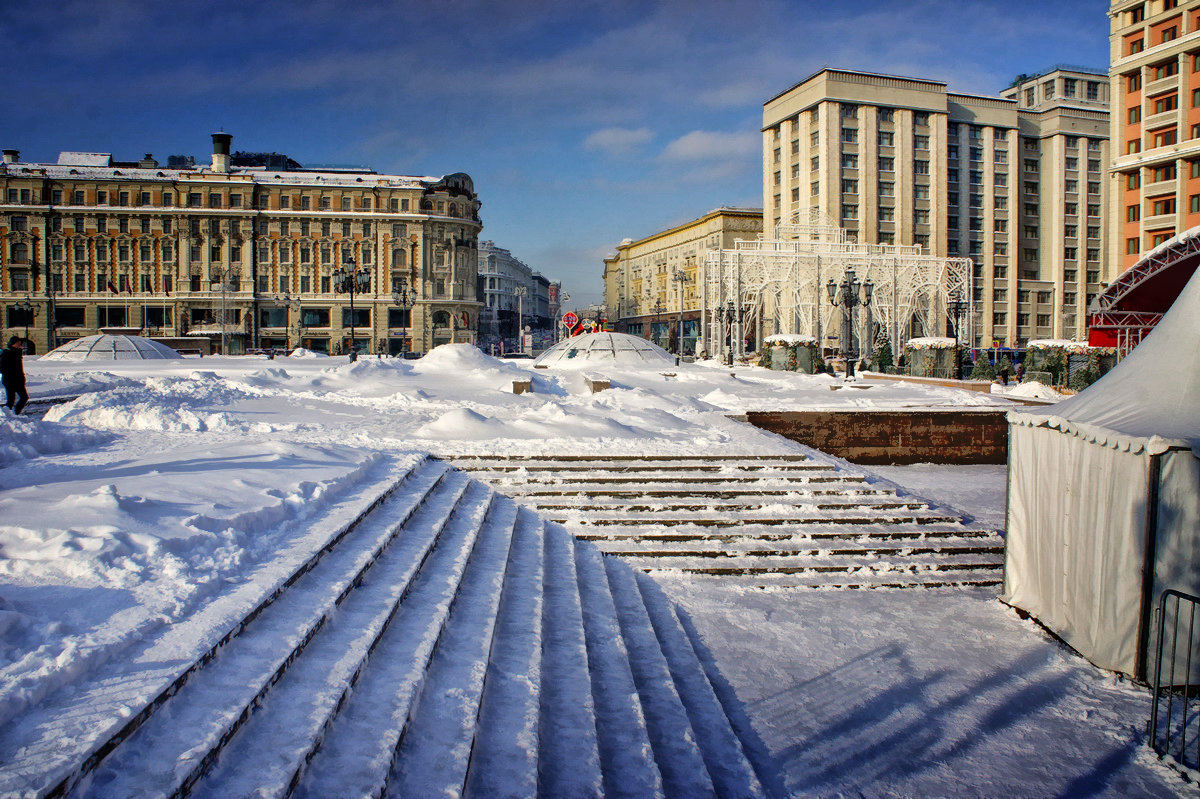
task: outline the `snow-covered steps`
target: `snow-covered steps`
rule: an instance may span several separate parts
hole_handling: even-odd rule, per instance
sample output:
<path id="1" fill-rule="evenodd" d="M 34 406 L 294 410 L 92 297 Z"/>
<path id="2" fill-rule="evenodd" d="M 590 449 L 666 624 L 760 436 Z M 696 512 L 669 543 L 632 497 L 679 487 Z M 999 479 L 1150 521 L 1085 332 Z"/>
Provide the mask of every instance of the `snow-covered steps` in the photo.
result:
<path id="1" fill-rule="evenodd" d="M 107 731 L 81 748 L 68 739 L 54 752 L 54 733 L 69 728 L 68 720 L 54 717 L 55 701 L 45 702 L 38 724 L 1 732 L 0 795 L 45 796 L 538 796 L 762 796 L 767 794 L 708 670 L 713 667 L 652 579 L 441 461 L 426 459 L 390 487 L 352 523 L 310 553 L 296 553 L 297 568 L 198 647 L 195 660 L 156 670 L 164 642 L 151 641 L 72 694 L 92 692 L 89 705 L 62 701 L 58 709 Z M 117 697 L 126 682 L 142 688 Z M 200 628 L 171 634 L 205 634 Z"/>
<path id="2" fill-rule="evenodd" d="M 829 463 L 818 463 L 802 455 L 716 456 L 655 456 L 588 456 L 532 458 L 456 457 L 452 462 L 578 536 L 652 574 L 720 575 L 763 587 L 936 587 L 950 585 L 997 585 L 1002 581 L 1003 539 L 994 532 L 973 527 L 954 514 L 944 512 Z"/>

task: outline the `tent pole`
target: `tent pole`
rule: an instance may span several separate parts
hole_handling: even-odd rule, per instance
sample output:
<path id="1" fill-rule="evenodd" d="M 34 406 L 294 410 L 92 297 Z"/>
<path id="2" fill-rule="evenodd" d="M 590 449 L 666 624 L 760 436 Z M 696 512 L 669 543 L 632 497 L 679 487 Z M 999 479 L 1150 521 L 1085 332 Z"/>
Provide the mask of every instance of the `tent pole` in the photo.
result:
<path id="1" fill-rule="evenodd" d="M 1149 677 L 1147 669 L 1148 651 L 1149 647 L 1147 637 L 1151 626 L 1153 610 L 1156 549 L 1157 508 L 1161 477 L 1161 454 L 1151 454 L 1149 462 L 1144 557 L 1142 573 L 1142 592 L 1141 609 L 1138 628 L 1136 672 L 1135 678 L 1148 683 Z"/>

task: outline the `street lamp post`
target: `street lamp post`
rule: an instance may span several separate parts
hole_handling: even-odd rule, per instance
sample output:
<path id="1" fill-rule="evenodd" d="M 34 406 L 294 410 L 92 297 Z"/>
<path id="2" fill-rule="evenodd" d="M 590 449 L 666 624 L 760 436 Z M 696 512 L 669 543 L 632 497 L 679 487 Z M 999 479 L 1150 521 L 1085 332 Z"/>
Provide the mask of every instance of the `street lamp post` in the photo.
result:
<path id="1" fill-rule="evenodd" d="M 302 346 L 301 334 L 302 326 L 301 309 L 300 302 L 298 297 L 291 297 L 286 291 L 281 295 L 275 295 L 273 299 L 273 304 L 278 308 L 285 308 L 290 312 L 294 312 L 297 317 L 296 327 L 297 347 Z M 285 333 L 290 326 L 285 324 Z"/>
<path id="2" fill-rule="evenodd" d="M 402 284 L 399 289 L 393 292 L 392 297 L 393 305 L 397 306 L 401 311 L 409 311 L 414 303 L 414 297 L 407 284 Z M 406 322 L 402 314 L 402 332 L 400 348 L 402 358 L 405 351 L 405 345 L 410 319 Z"/>
<path id="3" fill-rule="evenodd" d="M 873 292 L 873 282 L 869 279 L 864 283 L 860 283 L 853 269 L 847 269 L 840 285 L 831 278 L 826 286 L 830 303 L 835 307 L 841 306 L 845 309 L 843 323 L 843 356 L 846 361 L 846 378 L 854 377 L 853 361 L 858 357 L 853 337 L 855 308 L 859 305 L 866 307 L 870 305 Z"/>
<path id="4" fill-rule="evenodd" d="M 528 286 L 518 286 L 514 288 L 514 294 L 518 299 L 518 314 L 517 337 L 517 343 L 523 352 L 524 348 L 523 299 L 528 293 Z"/>
<path id="5" fill-rule="evenodd" d="M 955 353 L 955 376 L 957 380 L 963 380 L 962 367 L 962 354 L 960 351 L 960 320 L 964 310 L 967 308 L 967 303 L 960 293 L 956 293 L 954 297 L 949 301 L 949 307 L 954 319 Z"/>
<path id="6" fill-rule="evenodd" d="M 354 298 L 356 293 L 364 292 L 369 288 L 370 276 L 370 270 L 364 267 L 359 269 L 353 256 L 348 256 L 343 266 L 333 271 L 333 275 L 335 287 L 338 292 L 350 294 L 350 362 L 357 361 L 357 347 L 355 337 L 355 321 Z"/>
<path id="7" fill-rule="evenodd" d="M 655 315 L 651 328 L 650 340 L 654 342 L 654 334 L 653 325 L 660 323 L 660 319 L 662 312 L 667 309 L 660 298 L 656 297 L 654 304 L 651 308 Z"/>
<path id="8" fill-rule="evenodd" d="M 678 318 L 678 335 L 677 340 L 676 355 L 683 356 L 684 326 L 683 314 L 684 312 L 684 288 L 686 283 L 690 282 L 690 279 L 686 273 L 681 270 L 677 270 L 673 273 L 672 278 L 678 285 L 678 297 L 679 301 Z"/>
<path id="9" fill-rule="evenodd" d="M 30 320 L 36 318 L 39 308 L 32 303 L 29 297 L 26 298 L 13 304 L 15 309 L 25 312 L 24 339 L 28 342 Z"/>
<path id="10" fill-rule="evenodd" d="M 562 320 L 566 312 L 565 304 L 570 301 L 570 295 L 566 292 L 561 292 L 559 299 L 559 324 L 556 330 L 557 336 L 555 341 L 561 341 L 562 337 Z"/>
<path id="11" fill-rule="evenodd" d="M 736 311 L 734 302 L 731 298 L 727 303 L 724 309 L 724 313 L 728 326 L 728 332 L 725 337 L 726 355 L 726 362 L 728 366 L 733 366 L 733 335 L 734 331 L 733 327 Z"/>

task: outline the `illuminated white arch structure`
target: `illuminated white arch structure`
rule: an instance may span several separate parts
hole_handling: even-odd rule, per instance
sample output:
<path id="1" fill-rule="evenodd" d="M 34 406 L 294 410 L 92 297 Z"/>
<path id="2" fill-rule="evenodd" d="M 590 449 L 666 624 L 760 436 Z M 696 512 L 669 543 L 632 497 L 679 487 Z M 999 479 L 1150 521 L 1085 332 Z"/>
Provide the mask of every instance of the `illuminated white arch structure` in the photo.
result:
<path id="1" fill-rule="evenodd" d="M 960 298 L 969 304 L 961 319 L 960 338 L 967 343 L 973 341 L 973 287 L 972 261 L 967 258 L 947 258 L 923 253 L 919 246 L 861 244 L 850 240 L 845 230 L 814 213 L 805 221 L 779 225 L 771 238 L 735 242 L 735 248 L 709 252 L 705 263 L 700 300 L 705 347 L 710 355 L 727 355 L 726 337 L 730 338 L 734 356 L 741 355 L 746 337 L 757 343 L 768 335 L 791 334 L 813 336 L 831 345 L 841 328 L 843 309 L 830 304 L 826 288 L 828 281 L 840 282 L 850 269 L 860 281 L 871 280 L 875 290 L 870 305 L 855 312 L 855 334 L 865 355 L 871 351 L 874 330 L 882 330 L 891 343 L 893 353 L 899 353 L 909 338 L 928 335 L 944 335 L 950 323 L 949 300 Z"/>

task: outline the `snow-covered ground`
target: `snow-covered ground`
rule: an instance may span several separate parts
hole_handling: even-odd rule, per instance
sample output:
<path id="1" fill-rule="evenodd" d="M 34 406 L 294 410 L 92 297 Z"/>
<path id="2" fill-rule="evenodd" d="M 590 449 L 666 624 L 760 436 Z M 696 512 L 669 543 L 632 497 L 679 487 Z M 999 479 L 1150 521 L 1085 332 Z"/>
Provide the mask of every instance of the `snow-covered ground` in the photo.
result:
<path id="1" fill-rule="evenodd" d="M 274 556 L 302 543 L 306 520 L 378 488 L 419 454 L 785 453 L 805 448 L 727 418 L 751 410 L 1008 406 L 1004 397 L 928 385 L 882 381 L 855 392 L 829 390 L 834 378 L 705 364 L 632 371 L 605 366 L 560 372 L 489 358 L 468 345 L 442 347 L 420 360 L 256 357 L 86 363 L 25 360 L 32 397 L 82 395 L 48 411 L 44 420 L 4 415 L 0 429 L 0 723 L 11 721 L 52 693 L 85 679 L 92 669 L 244 582 Z M 1141 749 L 1148 693 L 1093 668 L 982 591 L 761 592 L 705 581 L 680 581 L 664 586 L 684 606 L 778 770 L 778 783 L 799 795 L 1151 796 L 1184 791 L 1185 785 Z M 917 466 L 876 468 L 882 478 L 996 528 L 1003 527 L 1004 468 Z M 586 377 L 607 377 L 613 389 L 591 394 Z M 533 394 L 513 394 L 515 380 L 533 380 Z"/>

